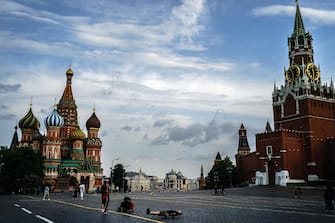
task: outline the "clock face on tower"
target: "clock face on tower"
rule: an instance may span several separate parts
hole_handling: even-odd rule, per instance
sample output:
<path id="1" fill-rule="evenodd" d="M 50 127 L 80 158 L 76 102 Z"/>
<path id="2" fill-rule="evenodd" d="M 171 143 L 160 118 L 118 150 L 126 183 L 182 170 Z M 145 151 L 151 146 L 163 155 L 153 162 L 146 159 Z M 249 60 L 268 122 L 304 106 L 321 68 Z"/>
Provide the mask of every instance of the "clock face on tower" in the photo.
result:
<path id="1" fill-rule="evenodd" d="M 300 76 L 300 70 L 299 66 L 295 65 L 291 65 L 286 72 L 285 76 L 287 81 L 292 82 L 296 81 Z"/>
<path id="2" fill-rule="evenodd" d="M 320 77 L 320 72 L 316 65 L 312 63 L 309 63 L 307 66 L 305 71 L 310 80 L 314 80 L 315 81 L 319 79 Z"/>

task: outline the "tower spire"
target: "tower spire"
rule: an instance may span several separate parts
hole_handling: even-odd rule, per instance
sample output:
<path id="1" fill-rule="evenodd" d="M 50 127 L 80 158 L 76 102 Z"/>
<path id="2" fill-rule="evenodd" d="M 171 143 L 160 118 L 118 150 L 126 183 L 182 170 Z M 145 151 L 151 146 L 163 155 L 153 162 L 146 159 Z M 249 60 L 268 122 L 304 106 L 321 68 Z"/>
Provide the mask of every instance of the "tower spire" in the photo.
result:
<path id="1" fill-rule="evenodd" d="M 301 34 L 305 34 L 305 30 L 302 18 L 300 11 L 298 0 L 296 0 L 296 11 L 294 27 L 294 34 L 298 35 Z"/>
<path id="2" fill-rule="evenodd" d="M 19 144 L 18 136 L 17 131 L 17 126 L 16 124 L 15 129 L 12 139 L 10 146 L 10 149 L 15 149 Z"/>
<path id="3" fill-rule="evenodd" d="M 73 94 L 72 89 L 72 78 L 74 74 L 74 73 L 70 67 L 66 72 L 66 77 L 67 79 L 65 88 L 57 106 L 57 109 L 59 113 L 63 118 L 64 116 L 64 124 L 61 128 L 61 137 L 66 138 L 66 140 L 70 140 L 70 134 L 77 129 L 77 108 Z"/>
<path id="4" fill-rule="evenodd" d="M 239 141 L 238 150 L 238 154 L 241 155 L 250 153 L 250 149 L 247 137 L 247 131 L 243 124 L 242 122 L 239 131 Z"/>

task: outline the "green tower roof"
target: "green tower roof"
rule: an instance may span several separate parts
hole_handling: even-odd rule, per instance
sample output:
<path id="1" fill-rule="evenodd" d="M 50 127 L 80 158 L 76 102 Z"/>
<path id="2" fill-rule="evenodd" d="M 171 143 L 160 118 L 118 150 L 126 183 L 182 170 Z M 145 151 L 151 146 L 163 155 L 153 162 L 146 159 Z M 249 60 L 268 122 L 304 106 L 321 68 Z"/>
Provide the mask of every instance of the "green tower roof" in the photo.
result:
<path id="1" fill-rule="evenodd" d="M 301 34 L 305 34 L 305 30 L 302 18 L 300 11 L 298 0 L 296 0 L 296 12 L 294 28 L 294 32 L 293 32 L 296 36 Z"/>

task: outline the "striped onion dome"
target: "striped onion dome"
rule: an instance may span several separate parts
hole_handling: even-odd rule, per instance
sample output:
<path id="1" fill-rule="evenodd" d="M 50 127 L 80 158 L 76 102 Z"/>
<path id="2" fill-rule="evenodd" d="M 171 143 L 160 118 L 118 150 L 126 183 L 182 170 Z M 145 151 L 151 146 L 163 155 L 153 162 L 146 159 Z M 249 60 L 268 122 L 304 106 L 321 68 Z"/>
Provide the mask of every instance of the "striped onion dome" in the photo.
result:
<path id="1" fill-rule="evenodd" d="M 85 140 L 86 137 L 83 131 L 78 127 L 76 130 L 71 133 L 71 138 L 74 140 L 83 140 L 81 141 Z"/>
<path id="2" fill-rule="evenodd" d="M 39 129 L 40 125 L 40 123 L 36 117 L 34 115 L 32 111 L 32 107 L 30 105 L 30 108 L 28 112 L 19 122 L 19 127 L 22 129 Z"/>
<path id="3" fill-rule="evenodd" d="M 46 117 L 45 122 L 45 126 L 47 127 L 52 126 L 59 127 L 63 126 L 64 122 L 64 120 L 62 116 L 58 113 L 56 109 L 54 109 L 51 114 Z"/>

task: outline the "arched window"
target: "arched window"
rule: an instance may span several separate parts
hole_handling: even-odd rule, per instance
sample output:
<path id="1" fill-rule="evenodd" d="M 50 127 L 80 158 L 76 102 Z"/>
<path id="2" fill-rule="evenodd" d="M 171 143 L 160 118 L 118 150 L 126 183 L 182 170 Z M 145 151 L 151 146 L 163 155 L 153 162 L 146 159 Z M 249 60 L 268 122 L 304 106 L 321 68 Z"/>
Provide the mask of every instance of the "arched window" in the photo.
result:
<path id="1" fill-rule="evenodd" d="M 300 35 L 298 38 L 298 44 L 300 45 L 304 45 L 304 39 L 303 35 Z"/>

